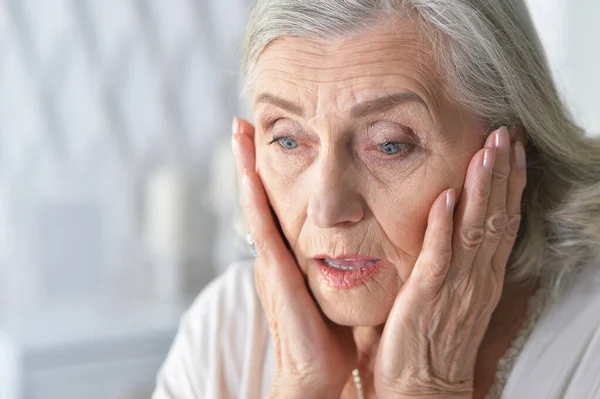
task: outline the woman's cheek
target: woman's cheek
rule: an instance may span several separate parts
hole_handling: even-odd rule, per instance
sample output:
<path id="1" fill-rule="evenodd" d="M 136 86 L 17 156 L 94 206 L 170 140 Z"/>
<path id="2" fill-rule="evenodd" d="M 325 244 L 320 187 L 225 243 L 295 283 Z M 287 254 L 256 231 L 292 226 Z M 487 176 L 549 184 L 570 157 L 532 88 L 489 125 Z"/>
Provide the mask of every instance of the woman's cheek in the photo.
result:
<path id="1" fill-rule="evenodd" d="M 401 256 L 410 261 L 415 261 L 421 249 L 427 224 L 428 209 L 427 208 L 428 199 L 418 196 L 418 187 L 411 187 L 405 186 L 396 191 L 396 195 L 391 197 L 395 200 L 379 205 L 380 213 L 377 217 L 381 222 L 383 229 Z"/>
<path id="2" fill-rule="evenodd" d="M 295 252 L 298 239 L 304 221 L 304 216 L 306 213 L 307 196 L 310 190 L 302 182 L 302 175 L 298 175 L 294 176 L 279 169 L 275 163 L 269 161 L 261 163 L 262 167 L 260 173 L 267 196 L 275 214 L 277 222 L 281 228 L 285 239 Z"/>
<path id="3" fill-rule="evenodd" d="M 282 216 L 286 214 L 290 205 L 294 203 L 298 203 L 302 193 L 308 189 L 308 187 L 302 187 L 302 169 L 297 160 L 290 159 L 289 157 L 281 157 L 267 152 L 258 162 L 260 168 L 259 172 L 264 186 L 270 201 L 277 214 Z"/>
<path id="4" fill-rule="evenodd" d="M 395 173 L 391 171 L 386 177 L 386 181 L 374 180 L 369 185 L 367 191 L 369 198 L 368 203 L 385 234 L 394 246 L 399 256 L 404 257 L 406 261 L 416 261 L 422 247 L 430 209 L 435 200 L 446 187 L 445 179 L 438 179 L 429 173 L 430 166 L 424 161 L 419 167 L 412 166 L 412 170 L 405 169 Z"/>

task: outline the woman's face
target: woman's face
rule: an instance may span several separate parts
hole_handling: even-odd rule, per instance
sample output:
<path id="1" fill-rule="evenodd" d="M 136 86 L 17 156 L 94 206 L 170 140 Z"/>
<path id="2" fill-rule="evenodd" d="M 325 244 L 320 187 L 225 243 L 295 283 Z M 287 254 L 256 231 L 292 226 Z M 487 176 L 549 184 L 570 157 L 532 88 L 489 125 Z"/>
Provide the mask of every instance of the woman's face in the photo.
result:
<path id="1" fill-rule="evenodd" d="M 261 55 L 257 65 L 255 105 L 257 167 L 271 203 L 310 289 L 325 315 L 338 324 L 372 326 L 385 323 L 395 298 L 410 274 L 421 249 L 429 211 L 436 197 L 446 188 L 455 187 L 460 195 L 468 164 L 472 156 L 483 146 L 485 127 L 448 100 L 428 43 L 411 20 L 405 19 L 342 39 L 320 41 L 294 37 L 282 38 L 271 43 Z M 341 265 L 355 270 L 349 272 L 339 270 Z"/>

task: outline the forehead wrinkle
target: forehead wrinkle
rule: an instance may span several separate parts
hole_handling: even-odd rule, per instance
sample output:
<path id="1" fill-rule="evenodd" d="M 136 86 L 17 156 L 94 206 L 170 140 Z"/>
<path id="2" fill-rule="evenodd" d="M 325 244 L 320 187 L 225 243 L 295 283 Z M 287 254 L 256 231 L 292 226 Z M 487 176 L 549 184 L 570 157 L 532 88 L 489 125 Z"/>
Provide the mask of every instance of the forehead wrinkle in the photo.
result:
<path id="1" fill-rule="evenodd" d="M 388 40 L 384 41 L 388 46 L 379 47 L 371 41 L 356 44 L 353 40 L 346 39 L 342 46 L 336 50 L 327 49 L 333 44 L 327 43 L 320 43 L 321 51 L 317 51 L 311 44 L 314 40 L 295 37 L 287 37 L 274 40 L 259 58 L 259 65 L 268 64 L 266 70 L 294 76 L 301 75 L 306 81 L 315 82 L 334 82 L 349 77 L 361 77 L 375 74 L 388 73 L 391 68 L 402 66 L 408 71 L 415 71 L 424 70 L 433 77 L 437 75 L 433 68 L 429 68 L 428 64 L 434 64 L 429 54 L 423 46 L 411 41 Z M 337 53 L 343 55 L 343 59 L 338 59 Z M 282 46 L 284 51 L 275 51 Z M 360 51 L 361 47 L 366 47 L 366 51 Z M 355 40 L 360 41 L 361 37 Z M 352 57 L 347 56 L 352 53 Z"/>
<path id="2" fill-rule="evenodd" d="M 374 26 L 357 30 L 353 33 L 347 34 L 341 34 L 325 37 L 287 36 L 283 36 L 276 39 L 269 44 L 280 42 L 293 47 L 301 47 L 302 51 L 310 52 L 311 48 L 315 54 L 319 53 L 329 56 L 336 54 L 336 52 L 344 52 L 348 50 L 355 50 L 358 48 L 365 47 L 370 50 L 377 44 L 382 44 L 384 45 L 393 44 L 394 47 L 405 43 L 411 44 L 421 42 L 422 34 L 412 18 L 392 18 L 388 21 L 383 21 Z M 302 41 L 310 45 L 306 47 L 302 46 Z M 405 24 L 399 24 L 400 21 L 409 22 Z M 364 39 L 369 36 L 368 40 Z"/>
<path id="3" fill-rule="evenodd" d="M 316 80 L 303 80 L 303 82 L 311 83 L 315 83 L 315 87 L 300 84 L 291 78 L 285 78 L 265 73 L 264 79 L 260 79 L 260 84 L 257 88 L 256 94 L 266 91 L 272 93 L 277 93 L 282 85 L 289 84 L 291 87 L 286 91 L 297 93 L 303 93 L 309 95 L 317 89 L 317 94 L 315 97 L 320 98 L 337 99 L 342 98 L 346 95 L 351 94 L 350 98 L 343 101 L 345 103 L 350 105 L 339 108 L 345 111 L 350 109 L 353 105 L 360 101 L 366 101 L 383 96 L 394 94 L 401 92 L 413 93 L 418 95 L 422 93 L 429 94 L 430 90 L 425 87 L 417 80 L 411 77 L 400 74 L 374 74 L 357 81 L 355 77 L 345 77 L 330 81 Z M 378 92 L 377 96 L 361 96 L 364 100 L 357 98 L 356 92 Z M 416 91 L 408 85 L 400 83 L 403 81 L 409 81 L 420 89 Z M 276 88 L 268 90 L 271 82 L 277 82 Z M 424 105 L 430 106 L 430 103 L 423 99 Z M 388 83 L 391 77 L 393 81 Z"/>
<path id="4" fill-rule="evenodd" d="M 439 90 L 442 86 L 438 80 L 439 74 L 431 56 L 430 45 L 419 35 L 403 26 L 388 32 L 379 31 L 366 38 L 362 35 L 323 40 L 318 40 L 300 37 L 284 37 L 274 40 L 261 55 L 258 63 L 266 69 L 258 68 L 257 78 L 266 83 L 280 80 L 291 85 L 288 93 L 294 92 L 293 97 L 297 99 L 296 93 L 310 102 L 315 111 L 336 107 L 340 109 L 351 108 L 350 103 L 356 103 L 357 99 L 356 93 L 362 91 L 378 91 L 383 95 L 404 89 L 415 92 L 422 97 L 432 119 L 437 122 L 440 107 Z M 284 51 L 275 51 L 282 45 Z M 338 53 L 346 58 L 338 58 Z M 389 84 L 384 80 L 394 80 Z M 398 35 L 399 29 L 403 33 Z M 395 86 L 393 91 L 390 86 Z"/>
<path id="5" fill-rule="evenodd" d="M 270 72 L 292 75 L 293 76 L 304 75 L 307 80 L 317 81 L 334 82 L 347 76 L 356 77 L 370 76 L 381 71 L 388 72 L 390 67 L 404 66 L 408 70 L 428 69 L 426 63 L 419 61 L 414 65 L 409 60 L 417 58 L 422 59 L 421 57 L 414 57 L 412 53 L 398 54 L 398 51 L 384 52 L 379 49 L 370 49 L 368 56 L 375 55 L 376 57 L 366 58 L 367 54 L 356 54 L 349 60 L 337 60 L 331 56 L 323 56 L 319 54 L 314 56 L 305 54 L 293 56 L 285 53 L 280 53 L 275 59 L 270 52 L 265 54 L 260 64 L 269 63 L 269 67 L 258 71 L 257 76 Z M 317 77 L 313 79 L 307 77 L 313 75 Z M 344 56 L 349 55 L 345 52 Z"/>
<path id="6" fill-rule="evenodd" d="M 420 55 L 428 55 L 431 45 L 423 40 L 413 22 L 402 27 L 397 27 L 387 23 L 368 30 L 362 30 L 352 35 L 347 35 L 324 39 L 295 36 L 285 36 L 277 38 L 267 45 L 259 59 L 264 57 L 266 53 L 272 53 L 272 47 L 281 47 L 291 50 L 277 55 L 277 59 L 287 59 L 292 62 L 297 61 L 303 66 L 312 67 L 316 70 L 331 69 L 330 64 L 335 64 L 337 55 L 347 55 L 348 53 L 356 55 L 367 55 L 375 51 L 380 61 L 385 60 L 386 56 L 391 56 L 393 61 L 397 61 L 396 55 L 399 51 L 405 55 L 409 55 L 412 59 L 416 58 L 421 59 Z M 348 61 L 344 60 L 344 67 Z M 382 49 L 387 51 L 380 53 Z"/>

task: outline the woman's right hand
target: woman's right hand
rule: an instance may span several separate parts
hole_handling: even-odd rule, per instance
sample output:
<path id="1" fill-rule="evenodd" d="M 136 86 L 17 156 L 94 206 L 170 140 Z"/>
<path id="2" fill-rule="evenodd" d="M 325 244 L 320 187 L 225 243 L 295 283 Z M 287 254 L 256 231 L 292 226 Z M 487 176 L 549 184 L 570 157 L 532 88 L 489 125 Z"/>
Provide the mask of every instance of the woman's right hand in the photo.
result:
<path id="1" fill-rule="evenodd" d="M 255 165 L 254 127 L 246 120 L 234 119 L 232 146 L 237 159 L 238 175 L 240 179 L 240 200 L 258 255 L 255 264 L 255 282 L 258 294 L 269 324 L 270 333 L 274 343 L 276 372 L 269 398 L 326 398 L 339 397 L 356 363 L 356 351 L 351 329 L 333 324 L 323 316 L 309 292 L 302 274 L 293 255 L 287 248 L 275 221 L 268 199 Z"/>

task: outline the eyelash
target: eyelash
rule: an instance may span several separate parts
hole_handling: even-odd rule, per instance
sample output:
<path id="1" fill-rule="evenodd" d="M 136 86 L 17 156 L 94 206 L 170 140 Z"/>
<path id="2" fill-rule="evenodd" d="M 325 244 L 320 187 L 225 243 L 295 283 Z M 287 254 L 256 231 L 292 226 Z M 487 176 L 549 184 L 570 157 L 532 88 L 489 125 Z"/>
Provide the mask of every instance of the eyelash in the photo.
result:
<path id="1" fill-rule="evenodd" d="M 280 140 L 281 139 L 286 138 L 290 138 L 287 136 L 274 136 L 272 140 L 268 141 L 267 144 L 270 145 Z"/>

